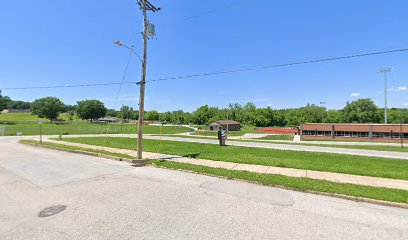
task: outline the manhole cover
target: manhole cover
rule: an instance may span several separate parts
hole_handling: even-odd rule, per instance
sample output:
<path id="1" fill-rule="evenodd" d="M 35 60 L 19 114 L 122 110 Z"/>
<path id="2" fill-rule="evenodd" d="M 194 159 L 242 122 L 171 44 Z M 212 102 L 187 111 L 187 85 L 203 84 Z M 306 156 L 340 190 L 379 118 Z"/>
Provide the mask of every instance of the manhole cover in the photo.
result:
<path id="1" fill-rule="evenodd" d="M 49 217 L 57 214 L 65 210 L 66 208 L 66 206 L 62 205 L 57 205 L 55 206 L 54 206 L 46 208 L 39 212 L 38 217 Z"/>

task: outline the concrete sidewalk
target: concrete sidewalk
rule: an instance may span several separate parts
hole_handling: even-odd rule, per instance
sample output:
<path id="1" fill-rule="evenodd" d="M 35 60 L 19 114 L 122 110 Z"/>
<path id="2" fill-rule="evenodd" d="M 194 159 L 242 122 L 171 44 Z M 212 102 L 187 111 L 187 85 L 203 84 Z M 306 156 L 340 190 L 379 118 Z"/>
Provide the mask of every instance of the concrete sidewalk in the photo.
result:
<path id="1" fill-rule="evenodd" d="M 391 188 L 395 189 L 408 190 L 408 181 L 404 180 L 373 177 L 338 173 L 316 171 L 300 169 L 284 168 L 260 165 L 245 164 L 199 159 L 193 159 L 184 157 L 162 154 L 157 153 L 143 152 L 144 158 L 149 159 L 156 160 L 156 159 L 204 166 L 216 168 L 220 168 L 230 170 L 237 170 L 265 174 L 276 174 L 294 177 L 305 177 L 314 179 L 325 180 L 341 183 L 348 183 L 367 186 L 378 187 Z M 128 155 L 133 157 L 137 157 L 137 152 L 133 150 L 122 149 L 99 146 L 68 142 L 64 142 L 47 139 L 44 139 L 44 142 L 47 142 L 66 145 L 106 151 Z"/>

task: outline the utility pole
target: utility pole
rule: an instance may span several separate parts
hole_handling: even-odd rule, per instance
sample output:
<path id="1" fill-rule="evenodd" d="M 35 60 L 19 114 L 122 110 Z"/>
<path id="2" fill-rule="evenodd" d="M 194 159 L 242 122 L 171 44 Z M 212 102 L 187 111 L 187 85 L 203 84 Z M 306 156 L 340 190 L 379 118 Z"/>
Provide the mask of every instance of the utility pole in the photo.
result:
<path id="1" fill-rule="evenodd" d="M 153 5 L 147 0 L 138 0 L 137 2 L 142 10 L 143 12 L 143 20 L 144 24 L 143 39 L 144 45 L 143 49 L 142 66 L 142 74 L 140 84 L 140 92 L 139 107 L 138 130 L 137 158 L 142 160 L 143 136 L 144 114 L 144 106 L 145 90 L 146 78 L 147 56 L 147 47 L 148 37 L 154 35 L 154 32 L 151 32 L 153 27 L 149 22 L 147 16 L 147 11 L 157 12 L 161 8 L 157 8 Z"/>
<path id="2" fill-rule="evenodd" d="M 383 68 L 379 68 L 379 72 L 382 73 L 384 73 L 384 95 L 385 99 L 384 108 L 384 123 L 387 124 L 388 122 L 387 117 L 388 97 L 387 80 L 387 74 L 393 69 L 386 67 L 381 67 Z"/>
<path id="3" fill-rule="evenodd" d="M 229 130 L 229 113 L 227 109 L 227 133 Z"/>

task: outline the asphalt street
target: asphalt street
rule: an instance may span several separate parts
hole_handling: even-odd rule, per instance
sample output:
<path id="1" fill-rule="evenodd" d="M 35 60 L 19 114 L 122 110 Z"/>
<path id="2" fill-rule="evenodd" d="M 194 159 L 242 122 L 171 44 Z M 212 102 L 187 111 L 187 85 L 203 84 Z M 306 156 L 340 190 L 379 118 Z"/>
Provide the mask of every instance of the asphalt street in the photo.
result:
<path id="1" fill-rule="evenodd" d="M 135 168 L 126 163 L 100 158 L 17 144 L 17 138 L 2 137 L 0 141 L 0 239 L 188 239 L 408 239 L 408 210 L 292 191 L 194 174 L 149 167 Z M 57 205 L 67 206 L 64 211 L 48 217 L 39 217 L 40 210 Z"/>

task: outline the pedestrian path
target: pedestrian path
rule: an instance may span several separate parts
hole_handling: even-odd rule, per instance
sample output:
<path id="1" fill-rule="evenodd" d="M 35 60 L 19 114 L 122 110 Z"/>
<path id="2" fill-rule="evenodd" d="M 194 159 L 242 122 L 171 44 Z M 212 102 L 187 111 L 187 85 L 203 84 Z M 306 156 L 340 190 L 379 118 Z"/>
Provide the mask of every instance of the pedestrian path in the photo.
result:
<path id="1" fill-rule="evenodd" d="M 395 189 L 408 190 L 408 181 L 406 180 L 391 179 L 356 175 L 337 173 L 316 171 L 310 170 L 276 167 L 260 165 L 244 164 L 228 162 L 199 159 L 193 159 L 185 157 L 164 154 L 145 152 L 143 152 L 143 158 L 155 160 L 164 160 L 182 163 L 192 164 L 216 168 L 220 168 L 228 170 L 234 170 L 245 171 L 264 174 L 276 174 L 293 177 L 302 177 L 336 182 L 341 183 L 348 183 L 367 186 L 378 187 L 391 188 Z M 106 151 L 123 154 L 134 157 L 137 157 L 137 152 L 133 150 L 113 148 L 107 147 L 90 145 L 78 143 L 56 141 L 56 140 L 45 139 L 44 141 L 47 142 L 61 144 L 65 145 Z"/>

